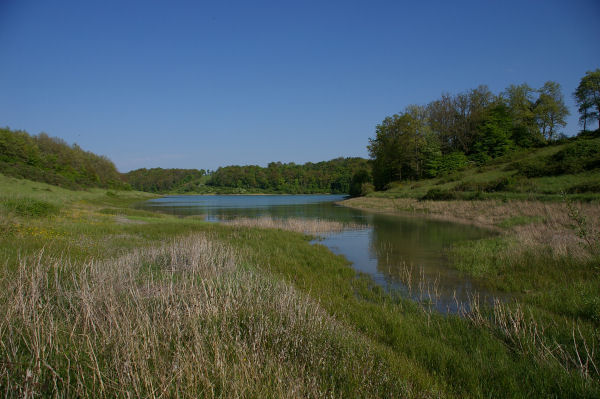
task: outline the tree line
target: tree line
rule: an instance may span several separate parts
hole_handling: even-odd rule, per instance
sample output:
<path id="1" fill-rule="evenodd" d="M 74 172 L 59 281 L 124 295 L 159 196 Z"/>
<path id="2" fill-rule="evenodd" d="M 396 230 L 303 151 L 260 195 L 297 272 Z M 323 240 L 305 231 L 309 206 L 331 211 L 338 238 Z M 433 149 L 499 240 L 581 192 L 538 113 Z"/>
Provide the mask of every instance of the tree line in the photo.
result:
<path id="1" fill-rule="evenodd" d="M 50 137 L 46 134 L 31 135 L 24 131 L 5 128 L 0 128 L 0 173 L 9 176 L 43 182 L 72 189 L 79 189 L 93 187 L 123 189 L 129 187 L 120 174 L 113 163 L 108 158 L 81 149 L 77 144 L 69 145 L 62 139 L 54 137 Z"/>
<path id="2" fill-rule="evenodd" d="M 355 157 L 350 158 L 338 158 L 327 161 L 315 163 L 310 162 L 300 165 L 293 163 L 270 162 L 266 168 L 254 165 L 242 166 L 228 166 L 219 168 L 210 175 L 207 185 L 218 187 L 228 187 L 278 193 L 288 193 L 292 194 L 301 193 L 349 193 L 350 187 L 353 175 L 362 170 L 370 169 L 369 163 L 366 159 Z"/>
<path id="3" fill-rule="evenodd" d="M 431 178 L 473 164 L 481 165 L 518 148 L 528 148 L 546 145 L 563 136 L 560 131 L 566 124 L 566 118 L 569 114 L 560 85 L 549 80 L 542 87 L 535 89 L 526 84 L 510 85 L 502 93 L 493 94 L 485 84 L 468 91 L 454 95 L 446 94 L 426 105 L 409 105 L 401 112 L 385 118 L 375 129 L 375 137 L 369 139 L 368 151 L 372 161 L 372 181 L 376 190 L 382 190 L 392 181 Z M 580 120 L 585 130 L 589 122 L 598 119 L 600 104 L 600 69 L 593 72 L 588 72 L 574 94 L 582 116 Z"/>
<path id="4" fill-rule="evenodd" d="M 150 168 L 152 169 L 141 168 L 123 174 L 124 178 L 131 186 L 135 190 L 158 193 L 175 192 L 183 193 L 196 191 L 203 182 L 207 172 L 203 169 L 184 169 L 170 168 L 166 169 L 160 168 Z"/>

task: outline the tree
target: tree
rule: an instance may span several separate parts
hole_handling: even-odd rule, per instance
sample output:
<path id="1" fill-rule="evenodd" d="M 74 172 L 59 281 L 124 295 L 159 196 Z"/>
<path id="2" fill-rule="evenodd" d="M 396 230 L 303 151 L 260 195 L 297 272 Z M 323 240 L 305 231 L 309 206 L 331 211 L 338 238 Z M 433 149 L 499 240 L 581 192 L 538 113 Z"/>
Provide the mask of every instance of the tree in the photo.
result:
<path id="1" fill-rule="evenodd" d="M 364 169 L 361 169 L 354 174 L 351 181 L 350 186 L 349 194 L 353 197 L 364 195 L 363 190 L 363 185 L 366 183 L 370 183 L 371 177 L 368 170 Z"/>
<path id="2" fill-rule="evenodd" d="M 479 128 L 479 135 L 474 147 L 475 157 L 479 163 L 484 163 L 490 159 L 496 158 L 507 153 L 511 147 L 512 143 L 510 136 L 512 121 L 507 105 L 500 103 L 489 110 L 487 114 L 484 118 Z"/>
<path id="3" fill-rule="evenodd" d="M 574 94 L 575 99 L 578 106 L 578 110 L 580 114 L 580 122 L 583 126 L 583 130 L 586 130 L 587 122 L 590 121 L 598 120 L 600 130 L 600 69 L 596 69 L 595 71 L 588 71 L 584 77 L 581 80 Z"/>
<path id="4" fill-rule="evenodd" d="M 367 148 L 373 161 L 373 182 L 377 190 L 381 190 L 389 183 L 393 181 L 418 177 L 419 152 L 418 149 L 419 141 L 417 137 L 419 129 L 419 122 L 410 113 L 403 113 L 387 117 L 376 128 L 376 137 L 373 139 L 369 139 L 370 144 Z"/>
<path id="5" fill-rule="evenodd" d="M 512 129 L 511 138 L 516 145 L 523 147 L 531 147 L 544 141 L 537 124 L 535 118 L 534 109 L 535 105 L 534 98 L 535 90 L 525 83 L 518 85 L 510 85 L 502 94 L 512 120 Z"/>
<path id="6" fill-rule="evenodd" d="M 566 126 L 565 118 L 570 114 L 564 102 L 564 98 L 559 84 L 552 81 L 548 81 L 538 90 L 539 96 L 535 104 L 534 110 L 535 118 L 542 133 L 547 140 L 553 139 L 557 133 L 558 126 Z"/>

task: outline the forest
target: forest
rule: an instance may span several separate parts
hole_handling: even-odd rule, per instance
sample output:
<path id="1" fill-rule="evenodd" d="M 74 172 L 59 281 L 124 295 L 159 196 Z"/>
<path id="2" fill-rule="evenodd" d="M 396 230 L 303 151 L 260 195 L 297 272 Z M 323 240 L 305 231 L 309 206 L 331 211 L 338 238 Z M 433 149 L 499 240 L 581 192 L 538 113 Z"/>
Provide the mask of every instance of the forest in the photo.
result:
<path id="1" fill-rule="evenodd" d="M 12 130 L 8 128 L 0 128 L 0 173 L 9 176 L 47 183 L 71 189 L 80 189 L 92 187 L 127 189 L 129 185 L 125 182 L 113 163 L 107 158 L 81 149 L 77 144 L 69 145 L 63 140 L 43 133 L 32 135 L 20 130 Z"/>
<path id="2" fill-rule="evenodd" d="M 313 193 L 349 193 L 352 176 L 361 171 L 369 170 L 370 166 L 366 159 L 356 157 L 352 158 L 338 158 L 316 163 L 309 162 L 302 165 L 292 163 L 270 162 L 266 168 L 254 165 L 248 166 L 228 166 L 217 169 L 210 177 L 207 184 L 211 186 L 256 189 L 272 192 L 289 193 L 293 194 L 302 193 L 308 194 Z"/>
<path id="3" fill-rule="evenodd" d="M 375 189 L 383 191 L 392 181 L 415 180 L 439 176 L 472 165 L 481 165 L 520 149 L 547 146 L 567 138 L 560 130 L 566 125 L 566 118 L 569 114 L 560 85 L 555 82 L 549 81 L 536 90 L 527 84 L 511 85 L 502 92 L 495 94 L 485 85 L 455 95 L 447 94 L 425 105 L 409 105 L 402 112 L 387 117 L 376 126 L 375 137 L 369 140 L 368 151 L 373 161 L 372 178 Z M 600 68 L 585 75 L 574 94 L 581 115 L 580 120 L 585 135 L 588 123 L 598 119 L 600 96 Z M 587 153 L 587 149 L 578 149 Z"/>
<path id="4" fill-rule="evenodd" d="M 133 189 L 141 191 L 158 193 L 173 192 L 183 193 L 188 192 L 195 192 L 203 182 L 206 172 L 204 169 L 184 169 L 170 168 L 166 169 L 160 168 L 150 168 L 152 169 L 141 168 L 123 174 L 124 179 L 130 184 Z"/>

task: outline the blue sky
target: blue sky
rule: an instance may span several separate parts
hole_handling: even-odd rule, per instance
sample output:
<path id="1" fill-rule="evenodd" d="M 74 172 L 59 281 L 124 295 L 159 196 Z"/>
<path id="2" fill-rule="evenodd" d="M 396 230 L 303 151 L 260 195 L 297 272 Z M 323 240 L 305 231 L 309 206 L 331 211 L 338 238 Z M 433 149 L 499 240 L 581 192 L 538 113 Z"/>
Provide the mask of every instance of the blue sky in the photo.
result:
<path id="1" fill-rule="evenodd" d="M 357 1 L 122 1 L 0 0 L 0 125 L 33 133 L 45 132 L 112 159 L 122 172 L 141 167 L 215 168 L 232 164 L 266 164 L 271 161 L 307 163 L 343 156 L 367 156 L 366 146 L 378 122 L 409 104 L 425 104 L 439 97 L 442 92 L 457 93 L 486 83 L 496 94 L 512 83 L 525 83 L 538 88 L 547 80 L 559 81 L 572 114 L 564 133 L 577 132 L 577 114 L 571 94 L 586 71 L 600 67 L 600 1 L 586 1 Z"/>

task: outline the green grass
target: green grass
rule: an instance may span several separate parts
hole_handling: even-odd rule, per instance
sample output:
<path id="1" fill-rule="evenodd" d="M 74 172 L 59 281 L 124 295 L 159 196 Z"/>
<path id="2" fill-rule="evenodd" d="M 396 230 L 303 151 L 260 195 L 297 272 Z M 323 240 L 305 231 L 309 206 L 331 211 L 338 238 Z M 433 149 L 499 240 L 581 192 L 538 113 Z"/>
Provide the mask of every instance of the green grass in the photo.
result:
<path id="1" fill-rule="evenodd" d="M 21 330 L 21 335 L 3 336 L 2 342 L 17 344 L 22 365 L 14 370 L 1 363 L 0 386 L 8 390 L 27 383 L 27 367 L 40 382 L 36 388 L 50 397 L 55 382 L 65 389 L 66 375 L 81 376 L 82 388 L 78 392 L 73 378 L 70 394 L 84 396 L 124 396 L 123 389 L 139 387 L 139 394 L 150 394 L 153 386 L 167 386 L 166 395 L 271 397 L 294 396 L 326 397 L 598 397 L 600 390 L 598 375 L 587 377 L 568 358 L 550 359 L 524 329 L 509 333 L 482 309 L 486 321 L 431 313 L 415 303 L 385 292 L 368 277 L 357 275 L 345 259 L 330 252 L 325 246 L 310 244 L 311 237 L 293 232 L 206 223 L 196 218 L 181 218 L 131 209 L 134 202 L 152 197 L 141 193 L 98 190 L 75 192 L 0 176 L 0 187 L 14 195 L 60 206 L 59 213 L 28 216 L 5 210 L 1 221 L 11 232 L 0 237 L 0 253 L 5 267 L 0 280 L 5 293 L 16 292 L 13 285 L 29 275 L 26 270 L 40 270 L 40 297 L 28 295 L 32 280 L 26 280 L 20 298 L 37 298 L 29 309 L 47 323 L 36 324 L 21 312 L 11 313 L 14 321 L 0 326 L 0 334 Z M 572 326 L 577 323 L 583 337 L 575 336 L 578 343 L 598 344 L 596 271 L 591 264 L 565 263 L 563 259 L 526 257 L 505 263 L 499 249 L 515 245 L 502 236 L 457 247 L 457 266 L 523 297 L 521 305 L 545 331 L 542 342 L 551 347 L 556 342 L 572 355 Z M 176 254 L 179 242 L 197 242 L 186 237 L 199 234 L 237 254 L 231 271 L 193 277 L 184 271 L 198 255 L 176 256 L 177 261 L 165 261 L 164 253 Z M 51 325 L 58 326 L 56 340 L 49 340 L 44 355 L 58 377 L 47 367 L 36 368 L 36 356 L 28 334 L 37 331 L 44 337 Z M 214 305 L 213 318 L 198 312 L 193 319 L 184 310 L 199 297 Z M 76 317 L 89 303 L 99 304 L 87 310 L 98 313 L 86 328 Z M 123 384 L 108 384 L 104 391 L 99 388 L 99 375 L 114 381 L 130 376 Z M 70 301 L 74 313 L 60 313 L 57 300 Z M 3 309 L 21 303 L 4 294 L 0 299 Z M 127 355 L 139 367 L 137 372 L 122 368 Z M 172 374 L 177 353 L 185 374 Z M 145 258 L 162 247 L 169 249 L 156 258 Z M 207 355 L 203 363 L 187 355 L 195 353 Z M 114 325 L 132 325 L 116 335 Z M 153 292 L 171 292 L 167 297 L 147 295 Z M 562 291 L 556 282 L 567 279 L 569 283 Z M 146 293 L 143 300 L 131 294 L 137 290 Z M 46 262 L 35 262 L 42 248 Z M 508 225 L 524 224 L 527 220 L 509 220 Z M 202 292 L 203 285 L 214 290 L 212 296 Z M 153 321 L 168 320 L 154 329 Z M 78 291 L 65 290 L 77 282 Z M 73 330 L 77 332 L 71 339 L 65 332 Z M 533 325 L 528 318 L 519 325 Z M 71 368 L 81 363 L 81 371 Z M 126 278 L 129 269 L 134 279 Z"/>
<path id="2" fill-rule="evenodd" d="M 549 164 L 549 157 L 563 150 L 572 144 L 567 143 L 538 149 L 525 150 L 497 159 L 482 167 L 475 166 L 440 177 L 411 182 L 393 182 L 388 190 L 369 194 L 369 196 L 387 198 L 423 198 L 431 190 L 449 193 L 456 199 L 474 200 L 489 199 L 509 199 L 555 201 L 561 201 L 563 191 L 576 200 L 590 202 L 600 202 L 600 170 L 583 171 L 579 173 L 537 177 L 527 177 L 519 173 L 518 165 L 524 163 L 533 163 L 543 165 Z M 586 140 L 594 144 L 600 143 L 600 139 Z M 438 195 L 443 199 L 449 196 Z"/>

